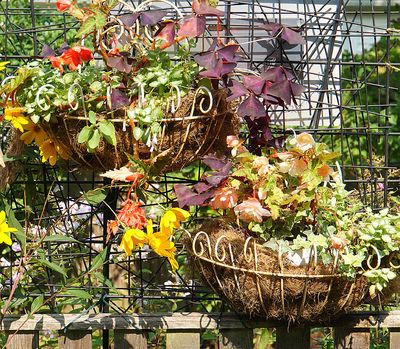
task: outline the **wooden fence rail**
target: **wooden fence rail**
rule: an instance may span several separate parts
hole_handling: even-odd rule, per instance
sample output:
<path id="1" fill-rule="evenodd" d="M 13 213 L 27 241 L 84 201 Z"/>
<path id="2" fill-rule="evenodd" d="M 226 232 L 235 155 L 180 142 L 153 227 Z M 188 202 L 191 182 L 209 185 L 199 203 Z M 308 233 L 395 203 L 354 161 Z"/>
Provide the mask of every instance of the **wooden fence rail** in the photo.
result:
<path id="1" fill-rule="evenodd" d="M 166 343 L 167 349 L 200 349 L 200 335 L 202 331 L 220 329 L 219 344 L 219 349 L 253 349 L 253 328 L 276 328 L 276 349 L 310 349 L 310 326 L 297 327 L 293 325 L 288 328 L 287 323 L 242 319 L 230 313 L 219 314 L 211 313 L 192 313 L 154 314 L 134 314 L 124 315 L 102 314 L 80 315 L 75 314 L 20 316 L 7 314 L 0 325 L 0 331 L 6 331 L 9 337 L 7 349 L 23 349 L 38 348 L 40 332 L 50 330 L 59 332 L 58 342 L 61 349 L 92 349 L 92 330 L 114 330 L 114 349 L 147 349 L 147 332 L 159 329 L 166 331 Z M 334 333 L 335 349 L 369 349 L 370 329 L 388 328 L 390 332 L 390 349 L 400 349 L 400 311 L 374 313 L 351 313 L 332 323 L 328 327 L 334 327 Z M 312 327 L 327 327 L 326 323 L 320 326 L 313 325 Z"/>

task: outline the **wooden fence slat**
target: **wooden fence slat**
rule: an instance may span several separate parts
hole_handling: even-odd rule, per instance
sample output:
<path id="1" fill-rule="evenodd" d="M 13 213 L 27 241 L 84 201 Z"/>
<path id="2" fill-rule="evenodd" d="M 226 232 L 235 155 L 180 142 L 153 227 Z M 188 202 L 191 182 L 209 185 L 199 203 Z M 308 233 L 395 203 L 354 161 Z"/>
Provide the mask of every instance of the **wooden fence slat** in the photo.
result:
<path id="1" fill-rule="evenodd" d="M 17 333 L 13 332 L 8 332 L 7 330 L 7 339 L 9 339 L 7 347 L 7 349 L 37 349 L 39 346 L 39 335 L 38 331 L 18 331 Z"/>
<path id="2" fill-rule="evenodd" d="M 334 349 L 364 349 L 370 347 L 370 331 L 356 329 L 352 328 L 336 327 L 334 330 Z"/>
<path id="3" fill-rule="evenodd" d="M 225 329 L 220 331 L 219 344 L 219 349 L 253 349 L 253 329 Z"/>
<path id="4" fill-rule="evenodd" d="M 400 348 L 400 328 L 394 328 L 390 329 L 390 349 L 396 349 Z"/>
<path id="5" fill-rule="evenodd" d="M 92 331 L 67 330 L 66 332 L 62 331 L 59 331 L 59 337 L 58 339 L 59 349 L 92 349 Z"/>
<path id="6" fill-rule="evenodd" d="M 276 349 L 290 349 L 294 348 L 299 349 L 310 349 L 310 328 L 306 327 L 291 327 L 287 328 L 285 327 L 276 328 Z"/>
<path id="7" fill-rule="evenodd" d="M 135 331 L 129 330 L 114 330 L 114 349 L 147 349 L 147 338 L 146 333 L 142 332 Z"/>
<path id="8" fill-rule="evenodd" d="M 166 349 L 200 349 L 200 332 L 167 332 L 166 343 Z"/>

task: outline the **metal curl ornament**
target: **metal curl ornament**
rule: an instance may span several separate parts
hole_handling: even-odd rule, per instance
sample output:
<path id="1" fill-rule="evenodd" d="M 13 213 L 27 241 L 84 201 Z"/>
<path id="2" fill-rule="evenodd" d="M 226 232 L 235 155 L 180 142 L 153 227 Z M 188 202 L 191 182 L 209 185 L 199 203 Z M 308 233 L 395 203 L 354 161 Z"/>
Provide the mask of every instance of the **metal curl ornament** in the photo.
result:
<path id="1" fill-rule="evenodd" d="M 77 87 L 79 91 L 82 104 L 82 108 L 84 112 L 84 116 L 87 117 L 87 115 L 85 103 L 83 90 L 80 84 L 76 83 L 73 83 L 70 87 L 68 91 L 67 99 L 68 103 L 72 110 L 76 111 L 79 107 L 79 100 L 73 93 L 74 88 Z M 73 102 L 75 102 L 75 105 L 73 105 Z"/>
<path id="2" fill-rule="evenodd" d="M 204 86 L 201 86 L 196 89 L 191 108 L 190 116 L 191 118 L 194 114 L 195 108 L 197 104 L 196 101 L 197 97 L 202 91 L 206 93 L 209 100 L 209 104 L 207 108 L 208 109 L 204 109 L 204 103 L 206 99 L 207 98 L 203 95 L 198 105 L 200 110 L 202 114 L 206 114 L 210 112 L 212 110 L 214 102 L 213 97 L 211 92 L 208 88 Z"/>
<path id="3" fill-rule="evenodd" d="M 42 111 L 46 111 L 50 109 L 51 107 L 51 105 L 49 104 L 45 104 L 47 105 L 43 106 L 40 100 L 40 96 L 41 96 L 43 90 L 50 88 L 54 90 L 55 89 L 54 85 L 48 84 L 44 84 L 46 85 L 41 86 L 37 91 L 35 99 L 36 103 L 38 106 Z M 47 100 L 49 100 L 49 99 L 47 96 Z"/>

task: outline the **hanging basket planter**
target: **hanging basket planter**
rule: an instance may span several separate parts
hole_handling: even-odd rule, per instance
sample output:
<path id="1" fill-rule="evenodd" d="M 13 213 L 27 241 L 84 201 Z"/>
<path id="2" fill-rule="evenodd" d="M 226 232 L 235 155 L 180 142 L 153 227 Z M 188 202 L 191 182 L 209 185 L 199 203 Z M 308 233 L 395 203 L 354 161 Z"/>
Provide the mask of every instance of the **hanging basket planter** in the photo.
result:
<path id="1" fill-rule="evenodd" d="M 257 243 L 255 239 L 251 237 L 244 239 L 242 233 L 218 220 L 205 226 L 191 238 L 186 238 L 186 246 L 196 266 L 202 277 L 212 289 L 229 303 L 235 311 L 245 313 L 251 317 L 296 322 L 322 322 L 327 321 L 344 313 L 361 304 L 365 299 L 368 292 L 368 283 L 365 277 L 359 275 L 354 279 L 349 279 L 337 272 L 337 262 L 326 266 L 312 256 L 306 265 L 297 266 L 284 256 Z"/>
<path id="2" fill-rule="evenodd" d="M 56 125 L 45 128 L 51 137 L 58 140 L 62 147 L 70 150 L 70 157 L 76 162 L 87 168 L 104 171 L 124 166 L 129 160 L 129 156 L 150 165 L 158 161 L 157 170 L 159 174 L 179 170 L 200 157 L 211 152 L 222 155 L 227 154 L 226 137 L 239 133 L 239 120 L 232 108 L 232 103 L 226 102 L 226 94 L 224 90 L 210 91 L 204 87 L 187 93 L 174 112 L 165 110 L 165 117 L 160 120 L 161 130 L 154 138 L 153 144 L 146 144 L 140 140 L 136 140 L 133 133 L 134 123 L 116 113 L 112 116 L 105 114 L 99 116 L 98 121 L 107 120 L 113 123 L 116 137 L 116 147 L 103 140 L 94 152 L 89 153 L 85 144 L 78 143 L 79 133 L 89 122 L 89 117 L 65 114 L 58 117 L 63 120 Z"/>

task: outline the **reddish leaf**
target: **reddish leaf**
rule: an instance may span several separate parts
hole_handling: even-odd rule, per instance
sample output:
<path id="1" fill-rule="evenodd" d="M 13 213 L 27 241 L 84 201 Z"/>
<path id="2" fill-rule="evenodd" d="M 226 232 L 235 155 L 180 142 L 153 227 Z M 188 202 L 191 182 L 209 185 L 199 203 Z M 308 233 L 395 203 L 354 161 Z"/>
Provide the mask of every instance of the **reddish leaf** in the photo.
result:
<path id="1" fill-rule="evenodd" d="M 160 31 L 159 30 L 155 37 L 155 40 L 161 40 L 168 44 L 170 44 L 174 43 L 175 37 L 175 22 L 165 22 L 165 24 Z"/>
<path id="2" fill-rule="evenodd" d="M 130 101 L 128 97 L 121 91 L 117 89 L 112 89 L 111 96 L 111 101 L 112 109 L 116 109 L 121 108 L 130 104 Z"/>
<path id="3" fill-rule="evenodd" d="M 56 56 L 56 54 L 55 52 L 49 45 L 45 44 L 42 49 L 41 54 L 44 57 L 52 57 Z"/>
<path id="4" fill-rule="evenodd" d="M 220 170 L 230 161 L 226 159 L 217 157 L 216 155 L 210 154 L 208 155 L 207 155 L 202 158 L 202 162 L 212 169 L 213 170 Z"/>
<path id="5" fill-rule="evenodd" d="M 207 0 L 198 0 L 200 1 L 195 0 L 192 5 L 194 12 L 198 15 L 206 15 L 215 16 L 219 17 L 224 16 L 224 12 L 217 9 L 209 5 L 208 6 Z"/>
<path id="6" fill-rule="evenodd" d="M 204 16 L 193 16 L 185 18 L 178 32 L 178 36 L 197 37 L 198 37 L 202 36 L 205 30 L 206 26 L 206 20 Z"/>
<path id="7" fill-rule="evenodd" d="M 265 23 L 259 27 L 267 31 L 271 32 L 272 37 L 273 36 L 276 36 L 282 28 L 283 26 L 277 23 Z"/>
<path id="8" fill-rule="evenodd" d="M 194 59 L 196 63 L 205 68 L 208 69 L 215 67 L 218 62 L 217 58 L 215 53 L 211 51 L 206 51 L 208 52 L 201 53 L 194 56 Z"/>
<path id="9" fill-rule="evenodd" d="M 293 96 L 299 96 L 305 91 L 305 87 L 296 83 L 292 82 L 291 83 L 291 88 Z"/>
<path id="10" fill-rule="evenodd" d="M 154 25 L 160 22 L 168 13 L 168 11 L 158 10 L 149 10 L 140 13 L 140 20 L 142 25 Z"/>
<path id="11" fill-rule="evenodd" d="M 262 78 L 258 76 L 254 75 L 247 75 L 243 77 L 243 85 L 248 89 L 258 95 L 262 93 L 264 85 L 265 85 L 265 80 Z"/>
<path id="12" fill-rule="evenodd" d="M 210 67 L 206 70 L 199 73 L 201 74 L 198 75 L 212 79 L 218 79 L 222 76 L 223 68 L 223 64 L 222 60 L 218 60 L 214 66 Z"/>
<path id="13" fill-rule="evenodd" d="M 280 81 L 273 84 L 268 90 L 268 94 L 277 97 L 281 99 L 287 104 L 289 105 L 291 103 L 292 93 L 291 85 L 290 81 L 286 80 L 282 81 Z"/>
<path id="14" fill-rule="evenodd" d="M 140 12 L 134 12 L 136 13 L 131 13 L 122 15 L 117 18 L 127 27 L 132 27 L 140 16 Z"/>
<path id="15" fill-rule="evenodd" d="M 236 62 L 236 58 L 235 55 L 238 50 L 240 46 L 241 45 L 235 44 L 229 44 L 221 48 L 216 51 L 218 53 L 219 57 L 224 59 L 229 62 Z"/>
<path id="16" fill-rule="evenodd" d="M 206 191 L 202 193 L 199 194 L 193 191 L 189 188 L 186 186 L 182 184 L 175 184 L 174 187 L 175 194 L 180 208 L 187 206 L 194 205 L 201 205 L 205 203 L 205 201 L 212 197 L 214 194 L 214 190 Z"/>
<path id="17" fill-rule="evenodd" d="M 267 70 L 261 74 L 262 78 L 268 81 L 276 82 L 286 80 L 290 80 L 294 78 L 293 74 L 287 70 L 283 67 L 279 66 L 279 67 L 272 68 Z"/>
<path id="18" fill-rule="evenodd" d="M 223 60 L 223 64 L 220 77 L 233 71 L 234 69 L 237 65 L 237 63 L 229 62 L 224 62 Z"/>
<path id="19" fill-rule="evenodd" d="M 245 95 L 248 94 L 249 91 L 245 88 L 243 84 L 235 80 L 232 80 L 232 86 L 229 87 L 231 94 L 226 100 L 229 102 Z"/>
<path id="20" fill-rule="evenodd" d="M 281 36 L 281 38 L 287 42 L 292 45 L 305 44 L 305 41 L 303 37 L 297 32 L 287 27 L 283 26 L 283 30 Z"/>
<path id="21" fill-rule="evenodd" d="M 249 97 L 240 104 L 237 110 L 237 114 L 241 117 L 249 116 L 252 119 L 256 118 L 263 117 L 266 115 L 266 111 L 263 105 L 258 98 L 256 98 L 252 93 Z"/>
<path id="22" fill-rule="evenodd" d="M 201 179 L 204 180 L 211 185 L 215 187 L 215 186 L 219 186 L 228 176 L 231 168 L 232 168 L 232 162 L 228 161 L 223 167 L 216 171 L 210 172 L 205 173 L 202 177 Z"/>
<path id="23" fill-rule="evenodd" d="M 115 56 L 111 57 L 107 57 L 107 65 L 112 68 L 114 68 L 121 72 L 126 73 L 130 73 L 132 69 L 132 65 L 131 61 L 128 57 L 124 56 Z"/>
<path id="24" fill-rule="evenodd" d="M 201 182 L 198 183 L 193 186 L 193 187 L 196 192 L 200 194 L 205 192 L 212 188 L 212 186 L 208 184 Z"/>

